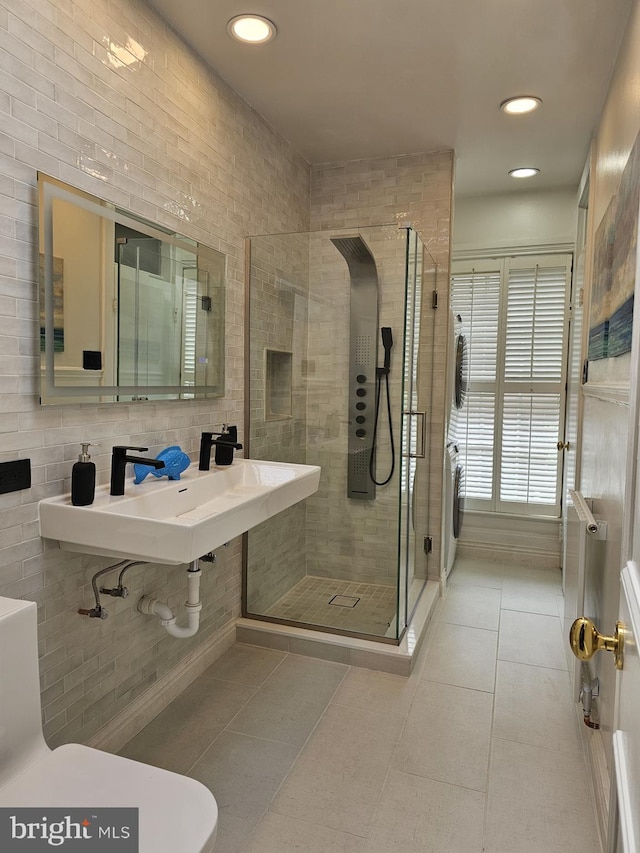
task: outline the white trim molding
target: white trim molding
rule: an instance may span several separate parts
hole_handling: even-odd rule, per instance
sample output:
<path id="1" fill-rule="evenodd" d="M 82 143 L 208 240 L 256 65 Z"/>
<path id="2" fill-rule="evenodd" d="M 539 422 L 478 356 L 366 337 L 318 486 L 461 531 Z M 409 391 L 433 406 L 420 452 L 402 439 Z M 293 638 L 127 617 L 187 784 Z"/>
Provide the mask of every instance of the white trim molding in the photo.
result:
<path id="1" fill-rule="evenodd" d="M 452 257 L 452 262 L 468 260 L 510 257 L 515 255 L 524 256 L 547 254 L 573 254 L 575 250 L 575 243 L 551 243 L 538 245 L 514 245 L 494 246 L 490 248 L 482 247 L 455 248 Z"/>
<path id="2" fill-rule="evenodd" d="M 486 559 L 516 559 L 520 565 L 551 569 L 559 568 L 561 562 L 560 519 L 509 515 L 497 513 L 465 511 L 460 538 L 458 540 L 458 553 L 462 556 L 477 556 Z"/>
<path id="3" fill-rule="evenodd" d="M 630 403 L 630 397 L 629 386 L 600 385 L 593 383 L 589 383 L 580 387 L 583 396 L 622 406 L 628 408 Z"/>
<path id="4" fill-rule="evenodd" d="M 613 733 L 613 750 L 615 774 L 617 809 L 617 815 L 619 823 L 619 831 L 622 843 L 622 853 L 637 853 L 638 849 L 633 817 L 634 807 L 631 794 L 630 773 L 627 758 L 628 754 L 627 739 L 625 733 L 619 730 Z"/>
<path id="5" fill-rule="evenodd" d="M 607 764 L 605 747 L 601 731 L 591 729 L 584 725 L 581 704 L 576 704 L 576 713 L 584 751 L 589 771 L 595 803 L 595 815 L 599 836 L 601 848 L 606 851 L 607 826 L 609 821 L 610 803 L 610 774 Z"/>

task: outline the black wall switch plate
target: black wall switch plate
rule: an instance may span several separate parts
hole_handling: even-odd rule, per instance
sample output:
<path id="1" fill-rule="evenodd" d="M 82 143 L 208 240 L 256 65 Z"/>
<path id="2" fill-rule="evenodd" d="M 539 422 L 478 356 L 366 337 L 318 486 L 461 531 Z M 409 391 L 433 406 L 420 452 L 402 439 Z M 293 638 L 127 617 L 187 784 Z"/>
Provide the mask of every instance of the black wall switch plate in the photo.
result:
<path id="1" fill-rule="evenodd" d="M 0 463 L 0 494 L 31 488 L 31 468 L 30 459 L 24 459 L 4 463 Z"/>
<path id="2" fill-rule="evenodd" d="M 102 370 L 102 355 L 101 351 L 95 351 L 83 350 L 83 370 Z"/>

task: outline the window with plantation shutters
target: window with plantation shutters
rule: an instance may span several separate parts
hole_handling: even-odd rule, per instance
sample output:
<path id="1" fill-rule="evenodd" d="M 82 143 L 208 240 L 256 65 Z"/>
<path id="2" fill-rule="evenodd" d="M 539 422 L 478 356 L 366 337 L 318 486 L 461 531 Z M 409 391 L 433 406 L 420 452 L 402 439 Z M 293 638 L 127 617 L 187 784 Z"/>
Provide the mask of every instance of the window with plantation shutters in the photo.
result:
<path id="1" fill-rule="evenodd" d="M 564 254 L 460 262 L 453 266 L 450 308 L 461 316 L 468 345 L 469 384 L 465 407 L 454 415 L 453 427 L 465 464 L 465 490 L 467 507 L 521 514 L 560 515 L 560 496 L 561 458 L 556 446 L 563 432 L 566 361 L 567 298 L 572 258 Z"/>
<path id="2" fill-rule="evenodd" d="M 558 465 L 559 455 L 556 447 L 559 434 L 561 410 L 561 394 L 527 393 L 505 393 L 502 402 L 502 444 L 500 478 L 500 500 L 502 509 L 508 509 L 511 503 L 515 512 L 519 502 L 544 507 L 556 507 L 558 500 Z"/>
<path id="3" fill-rule="evenodd" d="M 508 275 L 508 287 L 506 316 L 505 381 L 521 381 L 526 380 L 559 382 L 563 376 L 565 350 L 564 346 L 566 265 L 546 266 L 537 265 L 518 268 L 516 259 L 511 259 Z M 529 259 L 520 261 L 530 263 Z"/>
<path id="4" fill-rule="evenodd" d="M 491 501 L 493 496 L 494 441 L 495 437 L 494 429 L 496 404 L 495 391 L 469 391 L 465 401 L 466 411 L 460 419 L 460 449 L 463 455 L 465 478 L 465 497 L 472 500 Z"/>
<path id="5" fill-rule="evenodd" d="M 183 304 L 182 308 L 183 316 L 182 367 L 182 385 L 195 385 L 195 377 L 197 330 L 197 308 L 198 292 L 197 269 L 186 267 L 182 271 L 183 297 Z"/>
<path id="6" fill-rule="evenodd" d="M 497 360 L 498 348 L 497 331 L 499 314 L 501 271 L 499 265 L 479 262 L 474 266 L 452 276 L 451 306 L 453 311 L 461 316 L 467 345 L 467 392 L 463 409 L 453 411 L 453 429 L 464 461 L 465 497 L 468 501 L 491 501 L 493 497 L 494 439 Z"/>
<path id="7" fill-rule="evenodd" d="M 453 276 L 452 310 L 462 316 L 468 347 L 468 359 L 469 381 L 495 381 L 497 360 L 497 332 L 500 296 L 500 270 L 477 270 L 473 269 L 469 274 Z"/>

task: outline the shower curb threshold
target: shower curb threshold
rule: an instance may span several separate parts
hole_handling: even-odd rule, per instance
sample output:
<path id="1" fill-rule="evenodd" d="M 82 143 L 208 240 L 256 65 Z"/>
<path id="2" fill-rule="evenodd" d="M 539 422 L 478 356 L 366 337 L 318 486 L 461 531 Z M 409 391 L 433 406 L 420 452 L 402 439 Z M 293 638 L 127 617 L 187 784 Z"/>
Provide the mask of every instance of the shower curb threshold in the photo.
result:
<path id="1" fill-rule="evenodd" d="M 417 608 L 400 644 L 396 645 L 304 628 L 278 624 L 245 617 L 239 618 L 236 623 L 236 641 L 293 653 L 404 676 L 410 675 L 434 611 L 440 599 L 440 584 L 436 581 L 428 580 L 420 597 Z"/>

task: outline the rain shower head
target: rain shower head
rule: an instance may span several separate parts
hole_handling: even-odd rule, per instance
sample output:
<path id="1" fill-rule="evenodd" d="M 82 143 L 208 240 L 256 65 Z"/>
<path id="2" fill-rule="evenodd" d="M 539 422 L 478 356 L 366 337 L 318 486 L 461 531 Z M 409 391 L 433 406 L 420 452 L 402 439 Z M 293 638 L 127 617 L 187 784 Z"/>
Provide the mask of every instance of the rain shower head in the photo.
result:
<path id="1" fill-rule="evenodd" d="M 330 238 L 332 242 L 347 262 L 349 264 L 353 261 L 357 261 L 361 263 L 375 263 L 371 253 L 361 237 L 359 236 L 351 237 Z"/>

